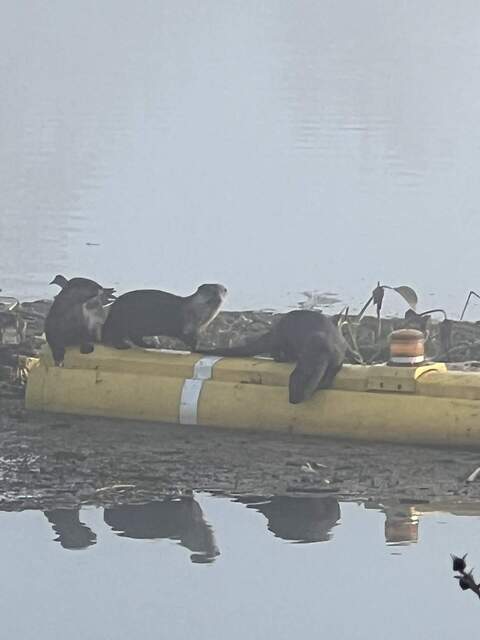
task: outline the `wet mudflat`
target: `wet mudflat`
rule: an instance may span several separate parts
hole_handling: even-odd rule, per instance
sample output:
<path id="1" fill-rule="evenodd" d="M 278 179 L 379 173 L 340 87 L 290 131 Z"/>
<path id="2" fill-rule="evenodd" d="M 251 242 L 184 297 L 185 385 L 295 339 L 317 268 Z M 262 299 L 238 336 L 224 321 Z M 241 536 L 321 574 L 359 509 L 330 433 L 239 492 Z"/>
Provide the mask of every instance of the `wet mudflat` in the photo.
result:
<path id="1" fill-rule="evenodd" d="M 105 506 L 190 495 L 193 490 L 229 495 L 278 495 L 337 496 L 342 499 L 417 505 L 480 501 L 480 481 L 466 482 L 467 478 L 480 464 L 480 452 L 327 440 L 319 438 L 275 433 L 235 432 L 219 429 L 160 424 L 55 414 L 36 414 L 25 411 L 23 401 L 0 397 L 0 510 L 75 508 L 88 504 Z"/>
<path id="2" fill-rule="evenodd" d="M 275 498 L 250 497 L 238 500 L 201 494 L 188 498 L 109 508 L 86 507 L 79 510 L 28 511 L 0 514 L 0 556 L 5 587 L 2 597 L 2 627 L 5 637 L 24 640 L 101 638 L 106 639 L 142 638 L 203 639 L 286 638 L 310 636 L 340 638 L 414 638 L 450 637 L 469 632 L 478 618 L 480 602 L 472 594 L 462 593 L 452 578 L 449 552 L 478 551 L 480 505 L 467 516 L 443 511 L 430 513 L 409 507 L 392 513 L 379 505 L 368 509 L 364 503 L 339 502 L 335 497 Z"/>
<path id="3" fill-rule="evenodd" d="M 472 593 L 462 593 L 453 579 L 449 554 L 469 552 L 473 563 L 480 554 L 480 481 L 465 481 L 480 464 L 480 452 L 348 442 L 277 434 L 268 434 L 25 412 L 22 399 L 0 398 L 0 559 L 5 582 L 2 604 L 2 627 L 6 637 L 17 639 L 96 638 L 289 638 L 315 634 L 337 638 L 444 637 L 468 631 L 478 616 L 480 604 Z"/>

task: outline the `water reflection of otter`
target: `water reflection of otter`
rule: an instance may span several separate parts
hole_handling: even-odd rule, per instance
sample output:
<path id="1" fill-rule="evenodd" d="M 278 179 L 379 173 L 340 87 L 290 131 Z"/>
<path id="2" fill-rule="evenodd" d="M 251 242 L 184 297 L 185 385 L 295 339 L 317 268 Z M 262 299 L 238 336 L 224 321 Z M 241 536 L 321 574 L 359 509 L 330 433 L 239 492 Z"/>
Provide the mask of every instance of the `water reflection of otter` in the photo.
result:
<path id="1" fill-rule="evenodd" d="M 310 497 L 283 497 L 279 496 L 270 498 L 265 502 L 249 502 L 247 506 L 260 512 L 268 519 L 268 529 L 276 536 L 285 540 L 301 542 L 315 542 L 328 541 L 331 536 L 331 529 L 338 524 L 340 517 L 340 507 L 336 498 L 330 496 L 322 498 Z"/>
<path id="2" fill-rule="evenodd" d="M 96 534 L 88 527 L 79 520 L 79 509 L 54 509 L 43 513 L 51 524 L 54 531 L 58 536 L 56 539 L 64 549 L 76 550 L 84 549 L 96 543 Z"/>
<path id="3" fill-rule="evenodd" d="M 104 521 L 120 536 L 139 539 L 157 539 L 166 538 L 179 541 L 181 545 L 194 552 L 190 557 L 193 562 L 211 562 L 219 553 L 211 527 L 205 522 L 201 506 L 193 499 L 187 499 L 159 501 L 146 504 L 121 506 L 104 510 Z"/>

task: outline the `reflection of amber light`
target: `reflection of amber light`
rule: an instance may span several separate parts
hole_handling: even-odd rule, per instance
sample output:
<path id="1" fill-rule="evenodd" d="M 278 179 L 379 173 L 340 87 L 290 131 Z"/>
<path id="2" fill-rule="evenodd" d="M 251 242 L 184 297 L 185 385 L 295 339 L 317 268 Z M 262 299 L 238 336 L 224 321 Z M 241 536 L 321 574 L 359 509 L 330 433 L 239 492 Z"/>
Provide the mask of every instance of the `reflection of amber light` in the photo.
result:
<path id="1" fill-rule="evenodd" d="M 418 519 L 414 517 L 406 517 L 408 518 L 396 519 L 386 519 L 385 524 L 385 539 L 387 543 L 396 544 L 402 544 L 418 543 Z"/>

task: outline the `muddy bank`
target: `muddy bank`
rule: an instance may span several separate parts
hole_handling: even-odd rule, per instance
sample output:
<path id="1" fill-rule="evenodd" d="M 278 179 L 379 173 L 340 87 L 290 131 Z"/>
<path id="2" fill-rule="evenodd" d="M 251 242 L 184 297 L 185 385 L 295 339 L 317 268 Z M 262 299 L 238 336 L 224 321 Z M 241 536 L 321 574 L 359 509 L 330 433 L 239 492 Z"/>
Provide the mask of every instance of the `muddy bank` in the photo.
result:
<path id="1" fill-rule="evenodd" d="M 229 495 L 287 495 L 334 496 L 340 499 L 355 500 L 394 505 L 449 503 L 456 509 L 459 505 L 480 501 L 480 480 L 467 484 L 466 479 L 480 463 L 480 453 L 382 444 L 363 444 L 275 434 L 239 433 L 217 429 L 45 414 L 33 414 L 25 411 L 22 400 L 2 398 L 0 424 L 0 475 L 1 479 L 0 510 L 72 508 L 87 504 L 106 506 L 143 502 L 168 496 L 189 495 L 193 490 L 217 492 Z"/>
<path id="2" fill-rule="evenodd" d="M 480 501 L 480 480 L 467 484 L 466 479 L 480 463 L 480 454 L 464 451 L 452 451 L 395 445 L 336 442 L 308 437 L 273 434 L 235 433 L 226 430 L 80 417 L 27 413 L 22 405 L 26 370 L 22 366 L 22 358 L 36 355 L 43 344 L 43 323 L 50 301 L 20 304 L 15 310 L 0 312 L 0 446 L 0 510 L 74 508 L 87 504 L 105 506 L 143 502 L 168 496 L 188 495 L 193 491 L 207 491 L 236 495 L 331 495 L 342 499 L 394 505 L 447 503 L 454 506 Z M 201 346 L 223 346 L 263 332 L 271 326 L 274 315 L 266 311 L 222 312 L 202 337 Z M 444 324 L 421 320 L 429 336 L 427 351 L 433 354 L 443 350 L 445 337 L 456 346 L 456 359 L 473 360 L 479 359 L 480 327 L 472 323 L 451 323 L 446 333 Z M 394 328 L 412 325 L 412 318 L 382 320 L 380 335 L 376 335 L 378 326 L 375 318 L 364 317 L 357 328 L 356 339 L 363 354 L 382 353 L 388 333 Z M 157 337 L 152 343 L 165 348 L 182 346 L 178 341 Z"/>

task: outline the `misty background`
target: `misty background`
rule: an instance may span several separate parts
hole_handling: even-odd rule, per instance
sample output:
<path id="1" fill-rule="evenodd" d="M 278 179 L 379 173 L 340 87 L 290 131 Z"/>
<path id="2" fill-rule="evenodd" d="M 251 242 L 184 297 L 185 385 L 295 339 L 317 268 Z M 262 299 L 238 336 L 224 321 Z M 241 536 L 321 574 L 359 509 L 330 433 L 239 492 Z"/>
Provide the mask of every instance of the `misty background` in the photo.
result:
<path id="1" fill-rule="evenodd" d="M 221 282 L 229 288 L 226 308 L 282 308 L 300 301 L 304 290 L 328 291 L 359 307 L 379 278 L 386 284 L 415 286 L 419 295 L 419 310 L 441 305 L 458 315 L 467 292 L 480 286 L 477 264 L 480 142 L 478 132 L 480 109 L 480 5 L 473 1 L 422 3 L 412 0 L 279 0 L 275 1 L 113 0 L 3 0 L 0 27 L 0 232 L 2 251 L 0 288 L 23 299 L 54 295 L 48 283 L 57 272 L 91 277 L 122 292 L 133 288 L 154 287 L 186 295 L 203 282 Z"/>

